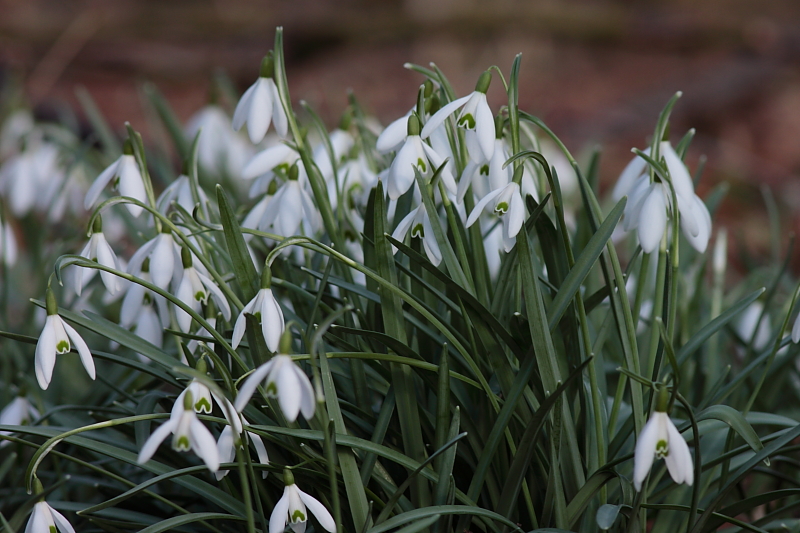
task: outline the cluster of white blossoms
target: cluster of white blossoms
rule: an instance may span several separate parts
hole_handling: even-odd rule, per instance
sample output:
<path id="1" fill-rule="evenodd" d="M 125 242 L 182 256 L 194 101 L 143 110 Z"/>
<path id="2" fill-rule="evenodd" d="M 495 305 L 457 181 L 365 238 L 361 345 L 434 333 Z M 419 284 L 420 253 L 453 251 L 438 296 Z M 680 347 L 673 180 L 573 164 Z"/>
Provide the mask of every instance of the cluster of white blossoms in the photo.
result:
<path id="1" fill-rule="evenodd" d="M 206 351 L 225 348 L 235 355 L 247 333 L 248 315 L 261 325 L 258 332 L 271 354 L 244 379 L 233 402 L 211 390 L 196 378 L 178 395 L 165 422 L 155 429 L 139 451 L 139 463 L 150 461 L 168 436 L 175 451 L 193 451 L 219 480 L 246 442 L 252 443 L 261 465 L 269 465 L 266 445 L 244 417 L 258 391 L 264 400 L 274 399 L 286 422 L 314 418 L 318 397 L 305 371 L 290 356 L 281 341 L 288 334 L 283 311 L 290 308 L 273 289 L 271 264 L 264 264 L 260 287 L 244 305 L 228 284 L 235 276 L 216 270 L 227 261 L 196 223 L 217 220 L 214 203 L 199 185 L 197 174 L 186 161 L 179 175 L 156 199 L 144 161 L 141 142 L 133 136 L 123 142 L 122 153 L 88 184 L 83 161 L 71 161 L 50 133 L 37 126 L 29 114 L 13 114 L 0 132 L 0 193 L 6 202 L 0 206 L 0 261 L 13 267 L 21 250 L 14 228 L 17 219 L 38 211 L 58 220 L 66 211 L 94 210 L 88 240 L 75 260 L 72 288 L 77 296 L 98 289 L 98 269 L 106 303 L 121 299 L 118 323 L 155 347 L 163 348 L 165 335 L 175 335 L 180 359 L 198 361 L 197 370 L 206 375 Z M 417 106 L 382 130 L 367 120 L 354 127 L 355 109 L 349 109 L 336 130 L 297 139 L 291 109 L 275 80 L 274 60 L 270 54 L 262 62 L 258 79 L 242 96 L 231 117 L 216 103 L 205 108 L 185 127 L 189 138 L 197 138 L 197 162 L 202 170 L 219 179 L 228 178 L 247 192 L 252 204 L 241 222 L 253 258 L 280 239 L 297 235 L 319 237 L 325 227 L 324 212 L 333 212 L 347 243 L 344 252 L 363 262 L 361 235 L 369 193 L 380 179 L 385 185 L 394 239 L 419 238 L 429 261 L 437 267 L 442 261 L 445 208 L 452 206 L 466 228 L 480 222 L 488 261 L 497 272 L 500 256 L 513 250 L 528 215 L 525 197 L 545 188 L 542 169 L 529 161 L 513 161 L 509 110 L 493 112 L 486 98 L 493 74 L 484 71 L 471 94 L 449 101 L 446 90 L 429 80 L 420 89 Z M 623 227 L 636 232 L 643 251 L 650 254 L 661 244 L 670 216 L 679 214 L 682 231 L 696 251 L 705 252 L 711 231 L 711 215 L 695 192 L 688 170 L 668 141 L 657 145 L 668 175 L 649 172 L 645 159 L 637 156 L 623 172 L 611 196 L 615 199 L 628 195 Z M 635 453 L 634 484 L 639 491 L 655 457 L 664 458 L 675 482 L 693 483 L 689 449 L 665 412 L 657 409 L 639 437 Z M 46 289 L 46 318 L 35 352 L 34 372 L 41 389 L 47 389 L 53 379 L 57 356 L 76 351 L 90 379 L 97 377 L 91 351 L 76 330 L 59 315 L 53 290 Z M 270 518 L 269 533 L 282 532 L 286 525 L 301 533 L 311 511 L 325 530 L 335 531 L 334 520 L 321 503 L 298 488 L 289 469 L 284 474 L 285 489 Z M 73 530 L 67 521 L 43 501 L 36 504 L 28 530 Z M 0 423 L 18 425 L 39 416 L 22 395 L 0 413 Z M 118 226 L 123 219 L 135 230 L 114 239 L 103 232 L 104 220 Z M 210 415 L 216 405 L 227 423 L 208 426 L 199 415 Z M 111 201 L 98 212 L 109 187 L 121 196 L 124 210 Z M 133 251 L 136 234 L 144 241 L 133 254 L 115 253 Z M 541 148 L 536 138 L 519 150 Z M 800 339 L 800 326 L 795 326 L 794 340 Z"/>

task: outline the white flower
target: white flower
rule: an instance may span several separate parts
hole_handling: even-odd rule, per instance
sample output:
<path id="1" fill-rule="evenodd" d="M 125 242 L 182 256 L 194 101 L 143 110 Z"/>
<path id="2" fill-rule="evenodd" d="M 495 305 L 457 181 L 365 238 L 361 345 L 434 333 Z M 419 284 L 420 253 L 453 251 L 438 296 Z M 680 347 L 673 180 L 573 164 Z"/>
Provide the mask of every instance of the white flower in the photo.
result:
<path id="1" fill-rule="evenodd" d="M 184 267 L 183 276 L 176 292 L 176 297 L 186 304 L 196 312 L 200 312 L 200 304 L 207 304 L 210 294 L 222 313 L 224 318 L 229 321 L 231 317 L 231 310 L 226 298 L 218 286 L 210 278 L 199 272 L 193 265 L 191 254 L 187 248 L 183 248 L 181 254 Z M 192 319 L 190 315 L 180 308 L 176 308 L 176 319 L 181 330 L 185 333 L 189 331 Z"/>
<path id="2" fill-rule="evenodd" d="M 324 529 L 330 532 L 335 533 L 336 527 L 334 519 L 321 502 L 299 489 L 292 478 L 285 487 L 283 495 L 276 504 L 270 517 L 269 528 L 269 533 L 282 533 L 288 523 L 293 533 L 304 533 L 310 510 Z"/>
<path id="3" fill-rule="evenodd" d="M 390 199 L 395 200 L 404 194 L 411 187 L 415 180 L 415 168 L 424 178 L 430 178 L 436 169 L 443 164 L 444 158 L 430 146 L 422 141 L 419 131 L 419 119 L 414 115 L 410 115 L 407 122 L 407 130 L 408 134 L 402 146 L 397 152 L 394 160 L 389 169 L 387 177 L 387 191 Z M 450 193 L 456 194 L 457 189 L 455 180 L 449 168 L 445 166 L 440 175 L 443 183 Z"/>
<path id="4" fill-rule="evenodd" d="M 687 444 L 666 412 L 656 410 L 652 415 L 640 434 L 636 445 L 634 457 L 634 485 L 637 491 L 641 490 L 642 484 L 647 476 L 656 457 L 664 459 L 672 479 L 677 483 L 685 483 L 691 486 L 694 480 L 693 461 Z"/>
<path id="5" fill-rule="evenodd" d="M 232 338 L 232 348 L 237 348 L 244 334 L 246 326 L 245 314 L 251 314 L 261 321 L 262 333 L 268 348 L 273 352 L 277 351 L 285 325 L 283 313 L 270 288 L 261 288 L 256 295 L 242 310 L 235 323 Z"/>
<path id="6" fill-rule="evenodd" d="M 203 460 L 210 471 L 215 472 L 219 469 L 219 457 L 215 441 L 211 433 L 198 419 L 193 408 L 194 398 L 188 388 L 174 405 L 169 419 L 154 431 L 143 445 L 137 460 L 141 464 L 146 463 L 155 453 L 159 445 L 171 434 L 173 435 L 172 444 L 173 449 L 177 451 L 187 451 L 191 449 Z"/>
<path id="7" fill-rule="evenodd" d="M 391 237 L 399 241 L 403 241 L 410 228 L 412 238 L 421 237 L 423 240 L 423 246 L 427 256 L 434 266 L 438 266 L 442 259 L 442 255 L 433 230 L 432 223 L 428 215 L 424 204 L 420 204 L 417 208 L 408 213 L 400 222 Z M 392 252 L 396 252 L 395 248 Z"/>
<path id="8" fill-rule="evenodd" d="M 243 429 L 242 424 L 250 424 L 242 414 L 230 420 L 231 425 L 226 426 L 221 433 L 217 442 L 217 448 L 221 463 L 229 463 L 234 461 L 235 455 L 235 448 L 234 429 L 237 435 L 242 433 Z M 248 431 L 247 434 L 255 449 L 260 463 L 264 465 L 269 465 L 269 456 L 262 440 L 260 436 L 254 433 Z M 218 481 L 228 474 L 228 470 L 218 470 L 215 475 Z M 263 479 L 267 477 L 268 471 L 263 469 L 262 474 Z M 229 408 L 233 409 L 232 404 Z"/>
<path id="9" fill-rule="evenodd" d="M 89 241 L 83 249 L 80 254 L 84 258 L 94 261 L 103 266 L 119 270 L 118 261 L 113 250 L 107 241 L 102 231 L 102 222 L 99 214 L 93 226 L 91 236 Z M 84 267 L 75 276 L 75 293 L 80 296 L 83 287 L 96 275 L 97 269 Z M 106 288 L 112 295 L 117 293 L 120 287 L 119 278 L 114 274 L 101 270 L 100 273 L 101 278 Z"/>
<path id="10" fill-rule="evenodd" d="M 668 213 L 672 211 L 672 195 L 669 185 L 659 180 L 651 183 L 648 173 L 644 172 L 644 161 L 637 156 L 624 170 L 613 193 L 614 198 L 628 193 L 629 199 L 625 208 L 625 218 L 622 227 L 627 231 L 637 228 L 640 245 L 645 253 L 651 253 L 658 247 L 667 227 Z M 706 249 L 711 231 L 711 217 L 703 201 L 694 192 L 693 183 L 687 169 L 668 141 L 662 141 L 660 147 L 675 193 L 682 231 L 693 247 L 701 253 Z"/>
<path id="11" fill-rule="evenodd" d="M 272 77 L 274 66 L 272 56 L 268 56 L 262 61 L 260 75 L 257 81 L 244 93 L 235 110 L 233 118 L 233 130 L 238 131 L 247 121 L 250 140 L 255 144 L 259 143 L 265 136 L 271 122 L 273 122 L 276 130 L 281 137 L 286 137 L 288 129 L 288 120 L 280 99 L 277 87 Z"/>
<path id="12" fill-rule="evenodd" d="M 256 227 L 266 229 L 271 227 L 275 234 L 285 237 L 296 235 L 304 222 L 304 233 L 313 233 L 321 224 L 321 217 L 311 196 L 303 186 L 299 179 L 293 179 L 290 172 L 290 178 L 277 190 L 275 194 L 264 207 L 263 213 Z"/>
<path id="13" fill-rule="evenodd" d="M 139 248 L 136 253 L 132 256 L 128 265 L 128 273 L 139 276 L 139 271 L 146 260 L 148 260 L 150 276 L 153 284 L 166 291 L 171 281 L 177 282 L 182 272 L 180 250 L 168 227 L 164 226 L 162 232 Z"/>
<path id="14" fill-rule="evenodd" d="M 759 351 L 765 348 L 769 343 L 772 333 L 771 321 L 768 313 L 764 313 L 764 304 L 760 301 L 755 301 L 746 308 L 737 321 L 735 325 L 736 332 L 739 336 L 746 344 L 753 340 L 752 345 L 753 349 Z"/>
<path id="15" fill-rule="evenodd" d="M 19 217 L 23 216 L 36 206 L 46 196 L 47 192 L 59 187 L 64 178 L 63 170 L 57 165 L 58 151 L 56 146 L 48 142 L 34 141 L 25 150 L 9 159 L 0 170 L 0 184 L 9 201 L 9 205 L 12 212 Z"/>
<path id="16" fill-rule="evenodd" d="M 169 325 L 169 315 L 166 300 L 162 297 L 153 293 L 138 283 L 130 283 L 123 299 L 120 310 L 120 325 L 127 329 L 133 329 L 135 334 L 160 348 L 163 342 L 163 329 Z M 148 257 L 141 265 L 141 271 L 136 274 L 145 281 L 151 281 L 149 270 L 150 261 Z"/>
<path id="17" fill-rule="evenodd" d="M 465 129 L 465 141 L 469 155 L 473 161 L 478 162 L 490 160 L 493 156 L 495 135 L 494 115 L 488 105 L 486 95 L 491 78 L 490 72 L 486 71 L 480 76 L 475 92 L 447 104 L 437 111 L 426 123 L 420 135 L 423 139 L 427 138 L 452 114 L 461 109 L 456 121 L 457 125 Z"/>
<path id="18" fill-rule="evenodd" d="M 31 517 L 25 529 L 25 533 L 55 533 L 56 528 L 63 533 L 75 533 L 74 529 L 66 518 L 44 501 L 40 501 L 34 505 Z"/>
<path id="19" fill-rule="evenodd" d="M 503 225 L 503 243 L 505 251 L 509 252 L 514 246 L 516 238 L 525 220 L 525 208 L 520 191 L 520 186 L 514 181 L 501 188 L 494 190 L 482 198 L 475 206 L 467 219 L 466 226 L 469 227 L 477 221 L 484 209 L 490 209 L 501 218 Z"/>
<path id="20" fill-rule="evenodd" d="M 483 197 L 490 192 L 505 186 L 512 180 L 512 168 L 509 164 L 506 168 L 502 167 L 509 157 L 508 151 L 503 139 L 494 139 L 495 148 L 491 159 L 480 163 L 473 161 L 468 162 L 462 174 L 458 185 L 457 198 L 458 202 L 462 203 L 467 190 L 471 184 L 476 196 Z"/>
<path id="21" fill-rule="evenodd" d="M 306 420 L 314 416 L 316 403 L 314 391 L 309 379 L 288 355 L 275 355 L 270 361 L 258 367 L 245 381 L 239 391 L 234 404 L 238 412 L 242 412 L 260 383 L 266 379 L 265 391 L 268 397 L 276 398 L 287 421 L 294 422 L 301 411 Z"/>
<path id="22" fill-rule="evenodd" d="M 186 128 L 187 138 L 192 139 L 201 131 L 198 143 L 198 162 L 205 169 L 218 175 L 239 176 L 245 162 L 252 154 L 253 149 L 249 142 L 241 135 L 233 132 L 231 128 L 231 119 L 223 109 L 216 105 L 207 105 L 193 116 L 188 122 Z"/>
<path id="23" fill-rule="evenodd" d="M 147 202 L 145 187 L 141 173 L 128 140 L 126 140 L 123 154 L 113 163 L 106 168 L 95 180 L 87 192 L 84 201 L 85 210 L 91 209 L 108 183 L 116 178 L 114 188 L 119 191 L 120 195 L 133 198 L 143 203 Z M 144 210 L 139 205 L 126 204 L 128 210 L 135 218 Z"/>
<path id="24" fill-rule="evenodd" d="M 35 373 L 39 384 L 43 391 L 47 389 L 51 380 L 56 360 L 56 355 L 68 353 L 71 349 L 71 340 L 79 354 L 82 363 L 91 379 L 95 380 L 95 367 L 90 350 L 85 342 L 75 329 L 65 322 L 57 313 L 57 305 L 52 291 L 48 288 L 46 301 L 47 305 L 47 316 L 44 327 L 38 340 L 35 352 Z"/>
<path id="25" fill-rule="evenodd" d="M 20 396 L 16 396 L 0 413 L 0 425 L 19 426 L 30 424 L 32 420 L 38 419 L 40 415 L 27 398 Z M 11 441 L 5 440 L 0 440 L 0 448 L 11 443 Z M 0 435 L 11 435 L 10 431 L 0 431 Z"/>
<path id="26" fill-rule="evenodd" d="M 0 260 L 4 263 L 6 267 L 10 267 L 16 263 L 18 252 L 16 238 L 10 224 L 0 219 Z"/>
<path id="27" fill-rule="evenodd" d="M 34 118 L 30 110 L 26 109 L 17 109 L 7 116 L 0 130 L 0 159 L 5 159 L 16 153 L 22 140 L 31 133 L 33 132 L 35 127 Z"/>
<path id="28" fill-rule="evenodd" d="M 189 213 L 193 213 L 196 203 L 193 195 L 191 183 L 189 177 L 185 175 L 180 175 L 177 179 L 170 184 L 162 193 L 159 197 L 156 203 L 158 210 L 165 215 L 174 201 L 181 207 Z M 209 201 L 207 195 L 200 186 L 197 190 L 199 203 L 203 210 Z"/>

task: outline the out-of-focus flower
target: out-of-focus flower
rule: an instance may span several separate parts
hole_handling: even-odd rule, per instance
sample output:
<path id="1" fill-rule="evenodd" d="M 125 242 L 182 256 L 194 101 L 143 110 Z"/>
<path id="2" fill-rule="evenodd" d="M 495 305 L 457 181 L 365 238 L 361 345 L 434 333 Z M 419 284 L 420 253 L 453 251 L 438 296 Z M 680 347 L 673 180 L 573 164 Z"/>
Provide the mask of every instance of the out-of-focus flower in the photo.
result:
<path id="1" fill-rule="evenodd" d="M 288 120 L 282 105 L 276 84 L 273 79 L 274 65 L 271 53 L 263 59 L 258 80 L 244 93 L 235 110 L 233 120 L 233 129 L 237 131 L 247 122 L 250 140 L 255 144 L 259 143 L 264 138 L 271 122 L 274 123 L 275 129 L 281 137 L 286 137 L 288 129 Z"/>
<path id="2" fill-rule="evenodd" d="M 227 113 L 217 105 L 212 104 L 204 107 L 189 120 L 186 127 L 187 138 L 192 139 L 201 131 L 198 143 L 198 162 L 205 169 L 215 174 L 236 177 L 240 175 L 245 162 L 252 156 L 253 148 L 243 136 L 234 132 L 231 128 L 231 120 Z"/>
<path id="3" fill-rule="evenodd" d="M 13 229 L 7 221 L 4 222 L 0 217 L 0 260 L 8 267 L 12 266 L 16 263 L 18 251 L 17 244 Z"/>
<path id="4" fill-rule="evenodd" d="M 19 426 L 28 425 L 34 420 L 40 417 L 39 413 L 26 397 L 22 396 L 16 396 L 0 413 L 0 425 Z M 9 444 L 12 441 L 4 440 L 0 440 L 0 448 Z M 11 435 L 13 432 L 5 431 L 0 431 L 0 435 Z"/>
<path id="5" fill-rule="evenodd" d="M 114 251 L 106 240 L 102 230 L 102 220 L 99 214 L 93 224 L 91 236 L 89 241 L 81 252 L 80 255 L 103 266 L 119 270 L 118 262 Z M 97 270 L 93 268 L 81 268 L 79 273 L 75 277 L 75 290 L 77 295 L 80 295 L 83 287 L 95 276 Z M 120 287 L 119 278 L 112 273 L 100 270 L 100 274 L 101 278 L 106 288 L 112 295 L 117 293 Z"/>

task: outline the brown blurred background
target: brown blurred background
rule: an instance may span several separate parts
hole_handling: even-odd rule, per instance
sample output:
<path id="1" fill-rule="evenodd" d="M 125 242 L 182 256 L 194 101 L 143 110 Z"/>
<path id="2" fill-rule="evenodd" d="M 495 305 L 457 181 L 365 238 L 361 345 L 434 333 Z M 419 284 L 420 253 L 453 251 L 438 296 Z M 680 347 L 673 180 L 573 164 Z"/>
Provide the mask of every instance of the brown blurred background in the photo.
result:
<path id="1" fill-rule="evenodd" d="M 735 224 L 734 236 L 756 249 L 767 250 L 767 224 L 760 188 L 768 185 L 784 210 L 783 231 L 800 227 L 800 49 L 800 3 L 796 0 L 655 0 L 640 2 L 629 0 L 582 1 L 574 0 L 335 0 L 256 1 L 252 0 L 0 0 L 0 75 L 5 79 L 23 79 L 30 99 L 41 113 L 65 103 L 76 106 L 75 85 L 86 86 L 112 125 L 119 128 L 125 120 L 145 130 L 140 91 L 142 81 L 154 81 L 184 122 L 207 101 L 212 74 L 222 68 L 241 92 L 254 81 L 262 55 L 272 47 L 275 26 L 284 26 L 289 81 L 293 99 L 310 101 L 332 128 L 347 102 L 346 91 L 351 87 L 365 107 L 385 124 L 404 113 L 412 104 L 422 77 L 403 68 L 404 62 L 439 65 L 461 95 L 471 91 L 480 72 L 495 63 L 507 74 L 515 54 L 522 51 L 520 106 L 544 119 L 576 154 L 602 144 L 601 176 L 604 184 L 611 184 L 630 157 L 630 147 L 645 145 L 660 109 L 677 89 L 685 92 L 673 114 L 673 142 L 692 126 L 698 131 L 687 160 L 692 170 L 703 153 L 709 158 L 700 191 L 701 196 L 722 180 L 732 185 L 720 217 Z M 496 78 L 488 96 L 495 110 L 504 101 L 500 84 Z"/>

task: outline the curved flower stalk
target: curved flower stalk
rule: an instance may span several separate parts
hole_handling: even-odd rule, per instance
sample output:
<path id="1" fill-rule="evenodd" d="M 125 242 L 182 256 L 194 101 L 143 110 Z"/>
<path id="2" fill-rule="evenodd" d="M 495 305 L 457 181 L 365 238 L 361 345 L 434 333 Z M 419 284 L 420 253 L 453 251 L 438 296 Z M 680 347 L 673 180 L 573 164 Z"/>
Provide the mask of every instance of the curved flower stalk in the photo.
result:
<path id="1" fill-rule="evenodd" d="M 250 400 L 259 384 L 264 380 L 267 397 L 277 398 L 281 409 L 288 422 L 294 422 L 300 412 L 308 420 L 314 416 L 316 401 L 314 391 L 309 379 L 288 355 L 275 355 L 270 361 L 258 367 L 245 381 L 239 391 L 234 404 L 238 412 L 242 412 Z"/>
<path id="2" fill-rule="evenodd" d="M 393 233 L 391 237 L 399 241 L 403 241 L 410 230 L 411 238 L 422 238 L 424 248 L 428 258 L 434 266 L 438 266 L 442 259 L 442 254 L 436 239 L 431 220 L 426 210 L 425 205 L 421 203 L 417 208 L 408 213 L 401 221 Z M 393 246 L 393 253 L 397 251 Z"/>
<path id="3" fill-rule="evenodd" d="M 613 192 L 614 197 L 629 194 L 629 200 L 625 208 L 623 227 L 627 232 L 636 229 L 640 244 L 644 253 L 651 253 L 658 247 L 667 227 L 668 215 L 673 209 L 671 188 L 658 177 L 651 184 L 649 176 L 645 171 L 645 161 L 637 156 L 624 170 Z M 692 246 L 700 253 L 705 252 L 711 232 L 711 219 L 707 208 L 703 202 L 694 192 L 694 187 L 688 170 L 668 141 L 662 141 L 660 147 L 677 201 L 681 229 Z"/>
<path id="4" fill-rule="evenodd" d="M 253 299 L 243 308 L 236 321 L 232 337 L 232 346 L 235 350 L 240 343 L 246 328 L 246 314 L 250 314 L 256 317 L 261 323 L 262 333 L 268 348 L 274 352 L 278 350 L 281 336 L 285 328 L 284 316 L 280 306 L 271 291 L 271 273 L 269 265 L 265 265 L 261 280 L 261 288 Z"/>
<path id="5" fill-rule="evenodd" d="M 194 405 L 194 398 L 191 392 L 187 389 L 183 394 L 181 401 L 176 401 L 171 412 L 170 418 L 153 432 L 143 445 L 137 460 L 141 464 L 146 463 L 155 453 L 161 443 L 172 433 L 172 448 L 177 451 L 194 451 L 197 456 L 201 458 L 211 472 L 216 472 L 219 468 L 219 456 L 217 451 L 216 442 L 210 432 L 200 421 L 195 414 Z"/>
<path id="6" fill-rule="evenodd" d="M 460 109 L 456 122 L 457 126 L 465 129 L 465 141 L 470 158 L 476 162 L 488 161 L 493 157 L 495 134 L 494 115 L 488 105 L 486 98 L 486 93 L 491 82 L 491 71 L 485 71 L 479 78 L 474 92 L 447 104 L 437 111 L 426 123 L 420 135 L 424 139 L 430 137 L 437 128 L 451 115 Z"/>
<path id="7" fill-rule="evenodd" d="M 274 61 L 271 51 L 262 61 L 258 80 L 244 93 L 235 110 L 232 123 L 234 131 L 238 131 L 247 122 L 249 136 L 254 145 L 262 141 L 271 123 L 273 123 L 276 131 L 282 138 L 286 137 L 288 130 L 288 119 L 282 105 L 276 84 L 273 79 L 274 71 Z"/>
<path id="8" fill-rule="evenodd" d="M 199 313 L 201 303 L 206 305 L 210 295 L 215 301 L 225 320 L 230 321 L 231 317 L 231 311 L 227 300 L 221 290 L 211 279 L 197 271 L 193 264 L 191 252 L 185 247 L 180 250 L 183 267 L 183 275 L 176 292 L 176 297 L 195 311 Z M 192 318 L 186 311 L 176 307 L 176 319 L 181 330 L 186 333 L 190 330 Z"/>
<path id="9" fill-rule="evenodd" d="M 407 126 L 407 136 L 403 145 L 397 152 L 394 160 L 389 168 L 387 176 L 387 191 L 390 199 L 396 200 L 406 192 L 415 181 L 415 172 L 417 171 L 428 180 L 443 163 L 445 159 L 430 146 L 422 141 L 418 116 L 412 114 L 408 119 Z M 440 174 L 443 183 L 448 191 L 455 195 L 457 188 L 454 177 L 446 166 Z"/>
<path id="10" fill-rule="evenodd" d="M 71 350 L 71 341 L 75 346 L 83 365 L 91 379 L 95 380 L 95 367 L 91 353 L 87 345 L 77 331 L 64 321 L 58 314 L 58 307 L 52 290 L 48 288 L 46 294 L 46 306 L 47 316 L 44 327 L 38 340 L 35 352 L 35 372 L 39 385 L 45 391 L 50 383 L 56 361 L 56 355 L 61 355 L 67 353 Z"/>
<path id="11" fill-rule="evenodd" d="M 21 426 L 28 425 L 34 420 L 39 418 L 40 414 L 27 398 L 23 396 L 16 396 L 0 413 L 0 425 Z M 11 441 L 0 439 L 0 448 L 10 444 Z M 12 435 L 11 431 L 0 431 L 0 435 Z"/>
<path id="12" fill-rule="evenodd" d="M 483 197 L 475 206 L 467 219 L 466 226 L 470 227 L 477 221 L 484 210 L 491 211 L 501 217 L 503 225 L 503 247 L 507 253 L 514 247 L 517 235 L 522 227 L 526 215 L 519 184 L 515 180 L 503 187 L 495 190 Z M 522 166 L 520 166 L 518 172 L 521 179 Z"/>
<path id="13" fill-rule="evenodd" d="M 219 105 L 211 104 L 206 106 L 194 115 L 188 122 L 185 129 L 187 138 L 192 139 L 199 133 L 198 148 L 198 162 L 205 170 L 220 176 L 239 177 L 246 161 L 252 156 L 253 148 L 243 136 L 232 131 L 231 124 L 231 118 Z"/>
<path id="14" fill-rule="evenodd" d="M 102 218 L 98 215 L 94 220 L 90 239 L 79 255 L 85 258 L 94 261 L 103 266 L 118 270 L 120 269 L 116 255 L 104 236 L 102 229 Z M 75 276 L 75 293 L 80 296 L 83 287 L 93 279 L 97 272 L 96 268 L 87 268 L 75 267 L 81 269 Z M 101 270 L 100 276 L 106 288 L 111 295 L 116 294 L 120 288 L 119 278 L 112 273 Z"/>
<path id="15" fill-rule="evenodd" d="M 0 261 L 7 267 L 11 267 L 16 263 L 18 252 L 17 242 L 14 233 L 13 229 L 8 222 L 0 218 Z"/>
<path id="16" fill-rule="evenodd" d="M 308 510 L 312 513 L 323 528 L 331 533 L 335 533 L 336 525 L 332 516 L 324 506 L 316 499 L 299 489 L 295 483 L 293 475 L 290 470 L 284 469 L 284 476 L 285 489 L 281 498 L 276 504 L 270 517 L 269 526 L 269 533 L 282 533 L 288 524 L 294 533 L 304 533 L 308 517 Z"/>
<path id="17" fill-rule="evenodd" d="M 687 444 L 666 412 L 668 401 L 668 394 L 665 387 L 661 387 L 659 391 L 658 405 L 638 437 L 634 455 L 634 485 L 637 491 L 641 491 L 643 483 L 651 468 L 655 458 L 663 458 L 667 465 L 668 470 L 673 480 L 677 483 L 685 483 L 691 487 L 694 479 L 693 461 Z"/>
<path id="18" fill-rule="evenodd" d="M 103 171 L 95 180 L 87 192 L 84 201 L 84 207 L 88 210 L 94 206 L 103 190 L 113 178 L 115 189 L 119 191 L 120 195 L 133 198 L 147 204 L 147 196 L 143 178 L 133 153 L 133 148 L 130 141 L 126 139 L 123 149 L 123 155 Z M 126 206 L 132 216 L 136 217 L 142 212 L 143 208 L 137 205 L 127 203 Z"/>

